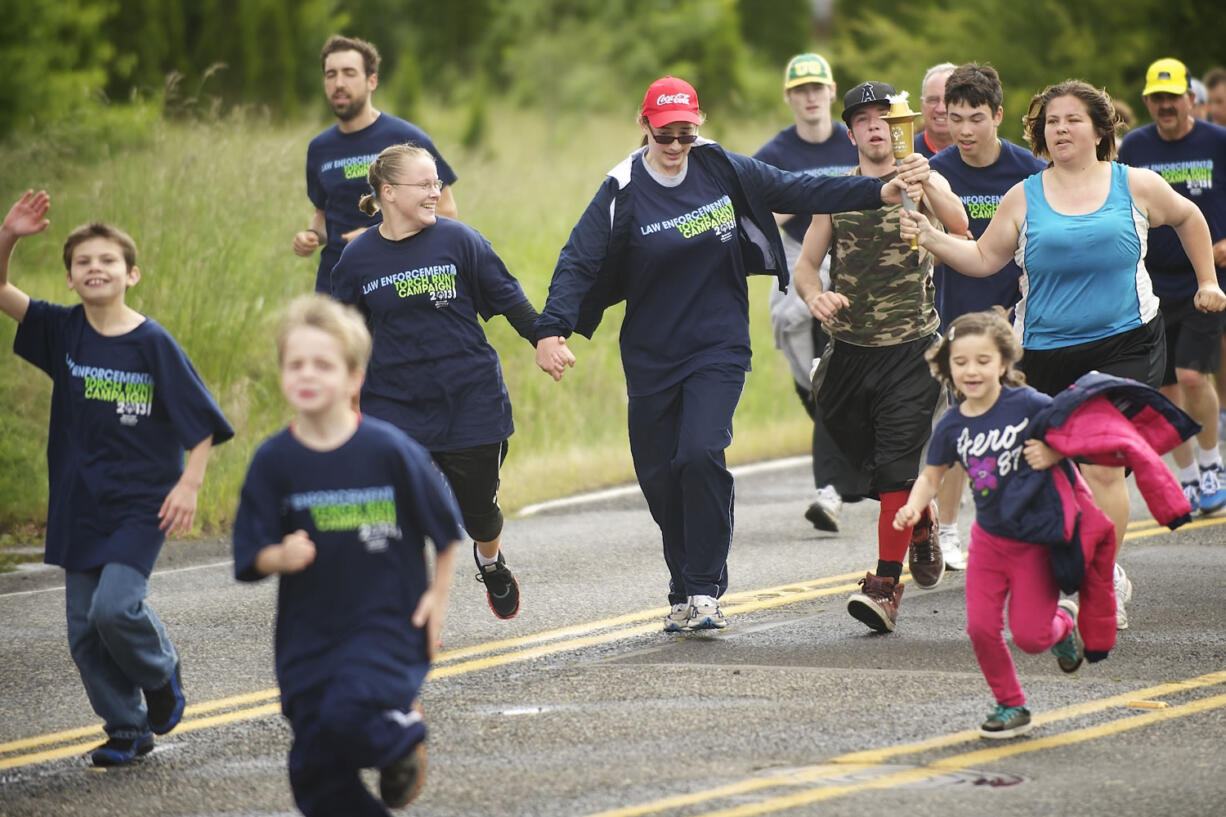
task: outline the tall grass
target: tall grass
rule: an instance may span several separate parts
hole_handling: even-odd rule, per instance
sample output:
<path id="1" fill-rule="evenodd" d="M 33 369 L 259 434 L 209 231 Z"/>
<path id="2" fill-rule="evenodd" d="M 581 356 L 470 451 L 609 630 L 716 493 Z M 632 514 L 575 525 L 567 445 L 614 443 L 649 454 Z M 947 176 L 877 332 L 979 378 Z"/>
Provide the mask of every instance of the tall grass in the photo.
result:
<path id="1" fill-rule="evenodd" d="M 289 418 L 278 390 L 271 331 L 283 303 L 312 288 L 316 259 L 300 259 L 290 251 L 291 238 L 313 212 L 304 193 L 303 166 L 306 144 L 321 123 L 277 124 L 249 111 L 205 123 L 152 122 L 137 144 L 73 159 L 28 144 L 0 147 L 0 206 L 5 210 L 25 188 L 46 187 L 52 195 L 51 225 L 44 234 L 21 240 L 12 260 L 11 281 L 35 297 L 73 304 L 58 253 L 69 229 L 90 219 L 113 221 L 135 237 L 143 278 L 128 295 L 130 305 L 160 321 L 179 341 L 237 429 L 235 440 L 215 450 L 201 497 L 200 520 L 208 527 L 224 526 L 232 517 L 241 481 L 253 448 Z M 617 117 L 548 118 L 541 114 L 490 108 L 488 144 L 467 152 L 458 147 L 466 124 L 462 110 L 426 108 L 421 119 L 461 178 L 454 189 L 461 217 L 488 237 L 538 308 L 543 305 L 557 252 L 606 171 L 638 144 L 633 112 Z M 573 338 L 578 363 L 559 384 L 535 368 L 531 347 L 499 317 L 486 326 L 491 342 L 500 353 L 515 413 L 516 432 L 503 474 L 502 502 L 506 508 L 633 479 L 625 428 L 626 398 L 617 344 L 621 308 L 609 313 L 593 341 Z M 10 353 L 0 357 L 0 530 L 42 519 L 46 500 L 45 460 L 49 379 Z M 736 439 L 728 455 L 734 463 L 806 450 L 809 430 L 783 361 L 773 347 L 765 300 L 773 279 L 751 279 L 753 367 L 735 422 Z M 705 128 L 733 150 L 752 152 L 783 124 L 783 110 L 775 120 Z M 0 344 L 10 349 L 15 325 L 0 322 Z"/>

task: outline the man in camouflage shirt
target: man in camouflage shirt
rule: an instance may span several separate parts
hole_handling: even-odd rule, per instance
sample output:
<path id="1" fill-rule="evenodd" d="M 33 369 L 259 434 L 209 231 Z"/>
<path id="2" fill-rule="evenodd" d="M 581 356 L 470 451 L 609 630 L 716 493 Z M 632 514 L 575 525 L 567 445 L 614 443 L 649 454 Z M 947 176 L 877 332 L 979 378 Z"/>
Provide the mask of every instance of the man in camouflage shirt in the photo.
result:
<path id="1" fill-rule="evenodd" d="M 924 354 L 935 338 L 939 323 L 932 277 L 933 258 L 927 251 L 915 251 L 899 238 L 899 206 L 887 206 L 877 210 L 813 216 L 795 269 L 796 289 L 833 340 L 819 366 L 816 400 L 829 432 L 860 477 L 855 496 L 879 498 L 878 567 L 861 581 L 862 589 L 848 599 L 848 613 L 878 632 L 894 630 L 902 589 L 902 556 L 907 553 L 912 576 L 921 587 L 934 587 L 943 574 L 943 563 L 936 539 L 934 510 L 930 509 L 912 530 L 894 531 L 892 523 L 917 476 L 940 393 L 939 383 L 931 377 Z M 891 179 L 896 172 L 889 126 L 884 119 L 894 87 L 881 82 L 865 82 L 845 94 L 843 116 L 860 161 L 851 174 Z M 919 211 L 954 234 L 965 234 L 969 222 L 960 200 L 941 176 L 932 171 L 924 182 Z M 829 248 L 831 289 L 823 292 L 817 268 Z"/>

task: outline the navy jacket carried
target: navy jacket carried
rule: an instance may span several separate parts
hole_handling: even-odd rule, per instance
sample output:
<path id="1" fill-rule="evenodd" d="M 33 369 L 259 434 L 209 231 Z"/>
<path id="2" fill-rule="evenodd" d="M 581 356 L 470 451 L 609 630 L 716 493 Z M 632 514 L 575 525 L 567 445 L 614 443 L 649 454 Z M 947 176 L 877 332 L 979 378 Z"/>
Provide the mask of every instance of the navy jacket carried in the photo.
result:
<path id="1" fill-rule="evenodd" d="M 745 267 L 749 274 L 775 274 L 781 290 L 786 288 L 790 275 L 773 213 L 811 214 L 880 208 L 882 181 L 865 177 L 824 177 L 784 171 L 749 157 L 727 151 L 715 142 L 699 139 L 687 157 L 692 167 L 711 175 L 732 200 Z M 590 338 L 600 322 L 605 309 L 625 299 L 625 256 L 632 218 L 628 192 L 632 162 L 642 161 L 639 150 L 611 170 L 581 217 L 559 255 L 546 305 L 536 325 L 536 339 L 579 333 Z"/>
<path id="2" fill-rule="evenodd" d="M 1090 371 L 1057 396 L 1030 421 L 1030 436 L 1040 439 L 1067 458 L 1093 464 L 1132 468 L 1138 487 L 1154 518 L 1172 530 L 1190 520 L 1190 505 L 1174 476 L 1160 457 L 1201 429 L 1199 425 L 1155 389 L 1130 379 Z M 1102 524 L 1101 513 L 1091 502 L 1070 460 L 1065 459 L 1049 470 L 1035 471 L 1023 462 L 1009 494 L 1003 498 L 1002 511 L 1011 521 L 1016 539 L 1051 546 L 1053 571 L 1061 590 L 1081 596 L 1079 624 L 1090 660 L 1103 658 L 1114 641 L 1115 624 L 1112 579 L 1115 545 L 1114 527 Z"/>

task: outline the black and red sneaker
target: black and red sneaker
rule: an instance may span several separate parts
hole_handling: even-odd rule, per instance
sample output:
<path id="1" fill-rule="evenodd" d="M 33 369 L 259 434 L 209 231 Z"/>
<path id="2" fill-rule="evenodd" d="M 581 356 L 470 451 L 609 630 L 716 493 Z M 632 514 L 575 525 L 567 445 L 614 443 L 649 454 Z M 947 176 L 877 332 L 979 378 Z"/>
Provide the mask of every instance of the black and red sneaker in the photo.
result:
<path id="1" fill-rule="evenodd" d="M 479 558 L 476 543 L 474 542 L 474 557 L 478 570 L 476 580 L 485 584 L 488 604 L 496 616 L 501 619 L 512 619 L 519 611 L 519 588 L 516 580 L 506 563 L 503 555 L 500 550 L 495 564 L 482 565 Z"/>

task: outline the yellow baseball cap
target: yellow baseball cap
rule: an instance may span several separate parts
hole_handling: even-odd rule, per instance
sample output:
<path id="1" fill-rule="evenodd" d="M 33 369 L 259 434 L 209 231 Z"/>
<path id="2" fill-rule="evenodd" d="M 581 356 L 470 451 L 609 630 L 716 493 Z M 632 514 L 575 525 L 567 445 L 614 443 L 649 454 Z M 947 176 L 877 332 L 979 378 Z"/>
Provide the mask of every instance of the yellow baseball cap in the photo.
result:
<path id="1" fill-rule="evenodd" d="M 784 87 L 785 91 L 798 86 L 811 83 L 830 85 L 834 84 L 833 76 L 828 62 L 820 55 L 813 53 L 805 53 L 793 57 L 789 62 L 785 71 Z"/>
<path id="2" fill-rule="evenodd" d="M 1156 93 L 1186 94 L 1189 88 L 1187 67 L 1180 61 L 1172 58 L 1163 58 L 1152 63 L 1149 67 L 1146 74 L 1146 84 L 1141 95 L 1146 96 Z"/>

